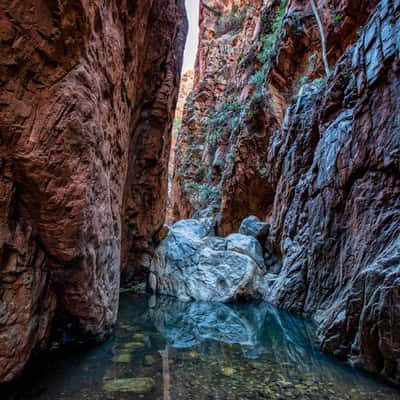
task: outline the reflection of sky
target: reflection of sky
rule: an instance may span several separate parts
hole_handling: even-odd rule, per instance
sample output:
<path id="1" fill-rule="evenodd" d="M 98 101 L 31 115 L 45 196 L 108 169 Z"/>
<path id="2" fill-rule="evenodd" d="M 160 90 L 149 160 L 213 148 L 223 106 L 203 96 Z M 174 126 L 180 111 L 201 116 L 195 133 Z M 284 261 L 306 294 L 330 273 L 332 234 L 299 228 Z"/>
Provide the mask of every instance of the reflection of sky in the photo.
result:
<path id="1" fill-rule="evenodd" d="M 197 49 L 199 26 L 198 28 L 199 12 L 199 0 L 185 0 L 189 22 L 189 31 L 186 45 L 184 61 L 183 72 L 194 68 L 194 64 L 196 56 Z"/>

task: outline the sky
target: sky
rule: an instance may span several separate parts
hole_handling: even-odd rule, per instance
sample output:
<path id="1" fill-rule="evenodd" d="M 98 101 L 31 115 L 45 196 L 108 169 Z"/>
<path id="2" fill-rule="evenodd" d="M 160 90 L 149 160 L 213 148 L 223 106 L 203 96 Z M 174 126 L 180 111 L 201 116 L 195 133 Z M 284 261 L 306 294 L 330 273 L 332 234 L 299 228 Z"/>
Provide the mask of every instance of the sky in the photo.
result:
<path id="1" fill-rule="evenodd" d="M 189 22 L 189 31 L 185 51 L 184 59 L 183 72 L 187 71 L 194 68 L 194 65 L 197 51 L 198 37 L 199 29 L 198 25 L 199 19 L 199 0 L 186 0 L 186 5 Z"/>

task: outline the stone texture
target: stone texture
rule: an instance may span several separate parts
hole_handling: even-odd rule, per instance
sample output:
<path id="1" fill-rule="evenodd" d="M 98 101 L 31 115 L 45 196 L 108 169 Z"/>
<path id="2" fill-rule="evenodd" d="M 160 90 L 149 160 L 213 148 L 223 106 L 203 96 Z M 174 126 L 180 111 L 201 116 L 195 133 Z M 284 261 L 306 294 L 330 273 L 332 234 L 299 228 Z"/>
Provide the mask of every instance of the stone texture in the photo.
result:
<path id="1" fill-rule="evenodd" d="M 235 234 L 232 234 L 226 237 L 227 249 L 229 251 L 234 251 L 248 255 L 262 268 L 264 267 L 264 262 L 262 249 L 260 244 L 254 237 L 246 235 L 239 233 Z"/>
<path id="2" fill-rule="evenodd" d="M 400 382 L 399 287 L 400 180 L 399 71 L 399 1 L 317 1 L 325 31 L 331 76 L 325 79 L 321 61 L 320 36 L 308 2 L 288 1 L 278 32 L 274 32 L 274 25 L 282 3 L 278 1 L 254 2 L 254 8 L 247 11 L 238 29 L 222 33 L 214 29 L 218 23 L 208 8 L 202 11 L 199 59 L 196 69 L 194 90 L 188 98 L 178 141 L 180 162 L 176 164 L 173 193 L 174 218 L 197 216 L 202 208 L 215 215 L 218 235 L 226 235 L 238 230 L 244 217 L 253 215 L 270 224 L 270 232 L 265 244 L 265 256 L 268 272 L 259 283 L 267 300 L 287 309 L 313 317 L 319 326 L 319 338 L 324 349 L 354 364 L 396 382 Z M 274 39 L 276 44 L 264 52 L 265 38 Z M 222 16 L 230 15 L 225 2 L 220 2 Z M 222 244 L 212 239 L 214 247 Z M 238 5 L 244 11 L 244 2 Z"/>
<path id="3" fill-rule="evenodd" d="M 152 262 L 149 280 L 151 290 L 156 293 L 178 297 L 182 300 L 194 300 L 216 302 L 229 302 L 241 299 L 260 297 L 255 285 L 263 274 L 263 259 L 261 247 L 255 238 L 239 234 L 233 234 L 225 239 L 219 238 L 210 238 L 205 236 L 205 230 L 200 223 L 193 220 L 181 220 L 170 228 L 168 235 L 158 247 Z"/>
<path id="4" fill-rule="evenodd" d="M 239 232 L 245 235 L 253 236 L 262 243 L 264 242 L 268 235 L 270 226 L 269 224 L 261 221 L 255 216 L 250 216 L 245 218 L 240 225 Z"/>
<path id="5" fill-rule="evenodd" d="M 398 331 L 400 293 L 399 288 L 399 240 L 400 228 L 399 196 L 400 136 L 398 95 L 400 87 L 398 68 L 399 48 L 395 56 L 394 40 L 398 35 L 398 10 L 393 3 L 382 1 L 378 7 L 357 43 L 347 51 L 339 61 L 326 85 L 313 97 L 299 101 L 296 114 L 290 109 L 282 143 L 268 153 L 273 175 L 278 177 L 271 229 L 270 245 L 283 260 L 282 270 L 266 297 L 283 307 L 313 315 L 319 324 L 319 337 L 324 349 L 372 372 L 381 374 L 395 382 L 399 381 L 400 345 Z M 391 30 L 392 47 L 385 32 Z M 384 47 L 393 48 L 384 55 Z"/>
<path id="6" fill-rule="evenodd" d="M 0 381 L 9 381 L 18 375 L 31 355 L 45 348 L 54 315 L 67 322 L 75 333 L 100 340 L 108 334 L 116 318 L 121 267 L 129 274 L 140 276 L 140 269 L 152 253 L 152 236 L 164 223 L 167 188 L 167 165 L 170 143 L 170 133 L 177 94 L 186 26 L 183 0 L 166 0 L 109 2 L 18 0 L 0 4 L 0 46 L 2 57 L 0 63 Z"/>

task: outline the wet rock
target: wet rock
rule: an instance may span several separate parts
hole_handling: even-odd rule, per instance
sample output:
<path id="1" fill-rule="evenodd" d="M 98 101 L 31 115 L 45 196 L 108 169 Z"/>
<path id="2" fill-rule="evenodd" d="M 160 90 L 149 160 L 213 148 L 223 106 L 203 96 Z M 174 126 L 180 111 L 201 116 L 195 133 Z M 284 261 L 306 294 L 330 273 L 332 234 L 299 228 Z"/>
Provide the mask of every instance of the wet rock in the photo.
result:
<path id="1" fill-rule="evenodd" d="M 138 394 L 142 394 L 150 392 L 155 388 L 155 381 L 151 378 L 130 378 L 122 379 L 110 380 L 105 383 L 103 387 L 105 391 L 110 392 L 133 393 Z"/>

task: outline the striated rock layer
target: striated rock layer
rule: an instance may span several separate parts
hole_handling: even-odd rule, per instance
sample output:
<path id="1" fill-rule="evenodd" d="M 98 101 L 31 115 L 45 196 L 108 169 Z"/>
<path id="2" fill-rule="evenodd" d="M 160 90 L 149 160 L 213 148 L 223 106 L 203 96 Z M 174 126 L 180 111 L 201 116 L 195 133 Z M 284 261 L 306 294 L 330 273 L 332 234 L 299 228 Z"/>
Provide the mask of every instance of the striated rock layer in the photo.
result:
<path id="1" fill-rule="evenodd" d="M 46 348 L 54 315 L 64 320 L 64 329 L 102 340 L 116 320 L 121 266 L 129 274 L 138 276 L 152 254 L 152 236 L 162 226 L 165 216 L 167 185 L 167 167 L 170 145 L 170 134 L 179 84 L 182 55 L 187 26 L 183 0 L 111 1 L 74 1 L 19 0 L 0 4 L 0 242 L 0 381 L 9 381 L 18 375 L 32 354 Z"/>
<path id="2" fill-rule="evenodd" d="M 254 215 L 270 223 L 270 231 L 264 247 L 279 264 L 265 286 L 264 298 L 282 307 L 312 316 L 319 323 L 319 338 L 324 349 L 369 371 L 380 374 L 395 382 L 400 382 L 400 177 L 400 74 L 400 2 L 396 0 L 368 1 L 316 1 L 322 22 L 331 72 L 326 78 L 322 61 L 321 38 L 309 1 L 257 1 L 249 8 L 247 2 L 215 2 L 216 11 L 203 3 L 199 56 L 194 90 L 188 98 L 179 137 L 172 200 L 174 218 L 213 217 L 219 234 L 225 235 L 238 230 L 241 221 L 245 216 Z"/>

